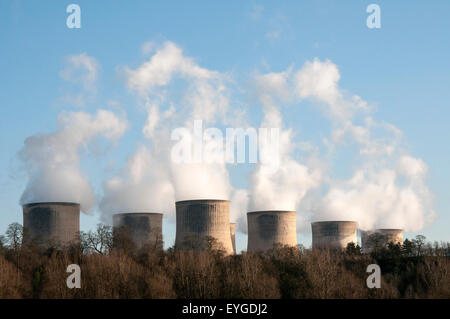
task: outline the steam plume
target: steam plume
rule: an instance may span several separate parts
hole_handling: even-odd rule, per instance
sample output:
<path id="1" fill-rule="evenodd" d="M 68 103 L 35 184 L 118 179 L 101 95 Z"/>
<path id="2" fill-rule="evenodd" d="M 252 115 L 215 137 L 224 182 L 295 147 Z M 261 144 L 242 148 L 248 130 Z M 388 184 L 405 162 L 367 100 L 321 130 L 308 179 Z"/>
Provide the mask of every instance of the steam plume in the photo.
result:
<path id="1" fill-rule="evenodd" d="M 95 201 L 92 188 L 87 177 L 80 171 L 80 159 L 82 148 L 87 149 L 91 141 L 98 136 L 115 141 L 122 136 L 127 126 L 126 121 L 119 118 L 111 112 L 104 110 L 100 110 L 93 116 L 84 112 L 64 113 L 58 117 L 59 128 L 55 133 L 40 134 L 29 137 L 25 140 L 24 146 L 18 155 L 25 165 L 28 176 L 28 182 L 25 190 L 20 199 L 21 204 L 50 201 L 65 202 L 76 202 L 81 204 L 81 210 L 86 212 L 93 206 Z"/>

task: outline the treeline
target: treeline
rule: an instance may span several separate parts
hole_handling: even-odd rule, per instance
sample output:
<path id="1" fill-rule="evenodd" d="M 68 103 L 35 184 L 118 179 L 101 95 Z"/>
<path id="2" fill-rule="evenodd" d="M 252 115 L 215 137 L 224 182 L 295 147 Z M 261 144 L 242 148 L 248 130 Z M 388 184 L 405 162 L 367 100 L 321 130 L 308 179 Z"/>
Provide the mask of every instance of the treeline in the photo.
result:
<path id="1" fill-rule="evenodd" d="M 404 244 L 377 248 L 369 254 L 362 254 L 359 246 L 349 245 L 345 251 L 313 251 L 300 246 L 296 248 L 279 247 L 266 253 L 244 253 L 232 256 L 226 256 L 212 244 L 209 249 L 200 252 L 175 250 L 171 248 L 165 251 L 157 247 L 145 247 L 138 249 L 124 237 L 113 236 L 113 231 L 109 226 L 98 225 L 97 230 L 80 234 L 80 242 L 67 247 L 59 248 L 50 246 L 45 249 L 32 243 L 22 243 L 23 231 L 19 224 L 12 224 L 0 239 L 0 298 L 219 298 L 450 298 L 450 243 L 427 243 L 424 236 L 418 236 L 413 240 L 405 240 Z M 78 264 L 81 270 L 81 289 L 68 289 L 66 282 L 69 275 L 66 271 L 69 264 Z M 369 264 L 378 264 L 381 269 L 381 288 L 368 289 L 366 281 L 369 274 L 366 270 Z"/>

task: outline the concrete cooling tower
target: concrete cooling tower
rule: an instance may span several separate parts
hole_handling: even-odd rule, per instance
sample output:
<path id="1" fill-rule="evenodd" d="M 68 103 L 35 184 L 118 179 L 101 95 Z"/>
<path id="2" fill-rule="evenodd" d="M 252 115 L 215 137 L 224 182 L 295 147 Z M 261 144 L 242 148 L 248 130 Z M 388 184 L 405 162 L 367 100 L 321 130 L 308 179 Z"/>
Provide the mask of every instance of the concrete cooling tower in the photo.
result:
<path id="1" fill-rule="evenodd" d="M 229 211 L 231 203 L 227 200 L 214 200 L 206 199 L 204 200 L 188 200 L 176 202 L 176 239 L 175 244 L 176 248 L 185 249 L 203 249 L 207 247 L 208 238 L 213 238 L 220 248 L 225 250 L 226 254 L 233 254 L 233 248 L 230 231 Z"/>
<path id="2" fill-rule="evenodd" d="M 354 221 L 325 221 L 321 222 L 315 222 L 311 223 L 312 229 L 312 249 L 345 249 L 349 243 L 353 242 L 353 243 L 357 244 L 357 223 Z"/>
<path id="3" fill-rule="evenodd" d="M 161 249 L 163 245 L 162 230 L 162 222 L 163 214 L 157 213 L 122 213 L 113 215 L 113 221 L 115 236 L 122 235 L 131 240 L 138 249 L 144 247 Z"/>
<path id="4" fill-rule="evenodd" d="M 76 203 L 58 202 L 43 202 L 39 203 L 31 203 L 23 205 L 23 216 L 24 238 L 24 242 L 34 242 L 43 245 L 65 245 L 79 240 L 80 218 L 80 205 Z"/>
<path id="5" fill-rule="evenodd" d="M 230 232 L 232 243 L 233 249 L 233 253 L 236 254 L 235 237 L 236 223 L 230 223 Z"/>
<path id="6" fill-rule="evenodd" d="M 280 245 L 297 246 L 296 231 L 296 211 L 257 211 L 247 213 L 248 229 L 248 245 L 247 252 L 264 251 L 271 249 L 276 245 Z"/>
<path id="7" fill-rule="evenodd" d="M 403 243 L 403 229 L 375 229 L 377 230 L 365 231 L 361 230 L 361 241 L 362 251 L 365 253 L 370 253 L 374 248 L 379 247 L 377 248 L 386 247 L 390 243 L 399 244 Z"/>

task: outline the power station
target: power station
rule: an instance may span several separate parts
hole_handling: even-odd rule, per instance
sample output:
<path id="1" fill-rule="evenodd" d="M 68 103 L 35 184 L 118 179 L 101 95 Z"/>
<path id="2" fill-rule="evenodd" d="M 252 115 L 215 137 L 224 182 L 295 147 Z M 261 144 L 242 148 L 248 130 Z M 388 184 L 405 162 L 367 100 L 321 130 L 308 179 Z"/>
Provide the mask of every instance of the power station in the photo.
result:
<path id="1" fill-rule="evenodd" d="M 119 237 L 130 239 L 137 249 L 144 247 L 147 247 L 153 249 L 162 249 L 163 240 L 162 233 L 162 222 L 163 214 L 157 213 L 122 213 L 113 215 L 113 223 L 116 242 Z"/>
<path id="2" fill-rule="evenodd" d="M 28 243 L 33 242 L 42 245 L 55 245 L 62 246 L 79 241 L 80 219 L 80 206 L 78 203 L 58 202 L 40 202 L 38 203 L 31 203 L 23 205 L 23 216 L 24 238 L 24 242 Z"/>
<path id="3" fill-rule="evenodd" d="M 385 247 L 390 243 L 402 245 L 403 241 L 403 229 L 374 229 L 376 230 L 366 231 L 360 230 L 361 236 L 361 241 L 362 251 L 365 253 L 369 253 L 375 249 Z"/>
<path id="4" fill-rule="evenodd" d="M 319 222 L 315 222 L 311 223 L 312 231 L 312 249 L 345 249 L 349 243 L 353 242 L 353 243 L 357 244 L 357 223 L 354 221 L 323 221 Z"/>
<path id="5" fill-rule="evenodd" d="M 228 200 L 201 199 L 203 200 L 188 200 L 176 202 L 176 236 L 175 247 L 181 249 L 192 249 L 197 250 L 207 248 L 210 243 L 218 246 L 217 248 L 224 250 L 226 254 L 233 254 L 233 247 L 231 238 L 229 217 L 230 203 Z"/>
<path id="6" fill-rule="evenodd" d="M 256 211 L 247 213 L 248 231 L 248 244 L 247 251 L 251 252 L 260 251 L 266 251 L 273 248 L 277 245 L 297 246 L 296 231 L 296 211 L 278 211 L 272 210 L 270 211 Z"/>
<path id="7" fill-rule="evenodd" d="M 236 223 L 229 223 L 230 200 L 201 199 L 199 200 L 185 200 L 176 202 L 176 231 L 175 248 L 200 250 L 208 248 L 223 249 L 227 255 L 236 254 L 236 244 L 235 239 Z M 23 205 L 24 243 L 32 242 L 42 245 L 62 246 L 79 242 L 80 218 L 80 204 L 67 202 L 38 202 Z M 266 251 L 279 245 L 297 247 L 296 226 L 296 211 L 269 210 L 247 212 L 248 234 L 247 252 Z M 114 238 L 124 235 L 139 249 L 145 247 L 162 249 L 163 242 L 162 225 L 163 214 L 142 212 L 116 214 L 113 216 Z M 312 233 L 312 249 L 345 249 L 349 243 L 357 243 L 357 221 L 319 221 L 311 223 Z M 360 230 L 362 251 L 367 254 L 377 248 L 385 247 L 390 243 L 403 244 L 403 229 L 377 229 L 367 231 Z"/>

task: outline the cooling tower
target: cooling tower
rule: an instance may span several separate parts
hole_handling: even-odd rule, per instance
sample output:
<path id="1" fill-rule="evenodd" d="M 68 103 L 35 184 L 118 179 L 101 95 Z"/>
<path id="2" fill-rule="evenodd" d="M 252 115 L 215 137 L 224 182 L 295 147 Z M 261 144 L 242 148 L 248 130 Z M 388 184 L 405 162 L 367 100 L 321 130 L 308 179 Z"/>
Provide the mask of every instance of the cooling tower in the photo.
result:
<path id="1" fill-rule="evenodd" d="M 230 231 L 229 212 L 230 202 L 227 200 L 188 200 L 176 202 L 176 239 L 175 244 L 176 248 L 185 249 L 203 249 L 207 247 L 209 239 L 213 239 L 218 245 L 218 248 L 225 250 L 226 254 L 233 254 L 233 248 Z"/>
<path id="2" fill-rule="evenodd" d="M 232 245 L 233 249 L 233 253 L 236 254 L 235 237 L 236 223 L 230 223 L 230 230 Z"/>
<path id="3" fill-rule="evenodd" d="M 296 231 L 296 211 L 257 211 L 247 213 L 248 229 L 248 252 L 261 251 L 265 251 L 271 249 L 277 244 L 282 245 L 297 246 Z"/>
<path id="4" fill-rule="evenodd" d="M 357 223 L 354 221 L 324 221 L 322 222 L 315 222 L 311 223 L 312 229 L 312 248 L 315 249 L 321 248 L 330 249 L 345 249 L 349 243 L 353 242 L 353 243 L 357 244 Z"/>
<path id="5" fill-rule="evenodd" d="M 119 235 L 131 240 L 137 249 L 144 247 L 162 249 L 163 240 L 162 235 L 162 220 L 163 214 L 157 213 L 122 213 L 113 215 L 113 222 L 116 239 Z"/>
<path id="6" fill-rule="evenodd" d="M 76 203 L 58 202 L 43 202 L 39 203 L 31 203 L 23 205 L 24 242 L 35 242 L 42 245 L 65 245 L 78 240 L 80 220 L 80 205 Z"/>
<path id="7" fill-rule="evenodd" d="M 399 244 L 403 243 L 403 229 L 375 229 L 377 230 L 365 231 L 361 231 L 361 241 L 362 251 L 365 253 L 370 253 L 374 248 L 379 247 L 379 248 L 387 246 L 390 243 Z"/>

